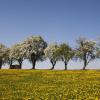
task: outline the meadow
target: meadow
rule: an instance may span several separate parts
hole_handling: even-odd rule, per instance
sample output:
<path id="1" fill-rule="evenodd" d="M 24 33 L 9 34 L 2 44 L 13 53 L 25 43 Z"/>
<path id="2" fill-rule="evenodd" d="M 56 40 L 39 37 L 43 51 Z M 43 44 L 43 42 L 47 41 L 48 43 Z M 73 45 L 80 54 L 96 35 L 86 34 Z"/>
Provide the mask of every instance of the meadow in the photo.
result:
<path id="1" fill-rule="evenodd" d="M 99 100 L 100 98 L 100 70 L 75 70 L 63 71 L 59 71 L 53 70 L 55 71 L 45 70 L 0 70 L 0 100 Z"/>

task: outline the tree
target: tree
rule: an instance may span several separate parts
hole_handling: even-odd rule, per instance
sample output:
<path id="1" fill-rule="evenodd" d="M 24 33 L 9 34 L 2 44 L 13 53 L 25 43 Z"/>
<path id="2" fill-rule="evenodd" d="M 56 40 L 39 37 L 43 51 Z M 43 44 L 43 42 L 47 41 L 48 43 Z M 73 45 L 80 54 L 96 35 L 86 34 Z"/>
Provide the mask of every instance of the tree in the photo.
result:
<path id="1" fill-rule="evenodd" d="M 13 64 L 13 62 L 17 61 L 19 64 L 19 69 L 21 69 L 23 60 L 24 60 L 24 55 L 25 55 L 23 51 L 24 51 L 22 47 L 23 47 L 22 44 L 23 43 L 18 43 L 20 44 L 16 44 L 11 47 L 9 55 L 9 58 L 10 62 L 9 60 L 10 68 L 11 68 Z M 16 66 L 17 66 L 17 65 L 16 64 Z"/>
<path id="2" fill-rule="evenodd" d="M 96 58 L 100 58 L 100 38 L 99 38 L 96 45 Z"/>
<path id="3" fill-rule="evenodd" d="M 58 59 L 58 54 L 57 53 L 59 48 L 57 44 L 52 44 L 50 45 L 46 48 L 44 52 L 45 52 L 45 56 L 49 59 L 52 65 L 51 71 L 52 70 L 53 70 L 55 66 Z"/>
<path id="4" fill-rule="evenodd" d="M 59 49 L 59 53 L 58 54 L 60 58 L 64 63 L 65 67 L 65 70 L 67 70 L 67 66 L 69 61 L 73 58 L 74 54 L 73 50 L 72 49 L 68 44 L 64 43 L 60 45 Z"/>
<path id="5" fill-rule="evenodd" d="M 32 64 L 32 69 L 35 69 L 36 62 L 39 61 L 43 61 L 44 59 L 44 50 L 47 46 L 47 44 L 43 39 L 41 36 L 32 36 L 28 38 L 23 42 L 23 43 L 22 47 L 24 51 L 23 51 L 25 55 L 25 59 L 28 59 Z"/>
<path id="6" fill-rule="evenodd" d="M 7 51 L 8 53 L 8 49 L 5 45 L 1 44 L 0 45 L 0 70 L 2 66 L 2 65 L 6 63 L 7 61 L 8 55 Z"/>
<path id="7" fill-rule="evenodd" d="M 75 53 L 76 58 L 78 58 L 84 62 L 83 70 L 85 70 L 87 65 L 93 60 L 94 60 L 96 55 L 95 54 L 95 50 L 96 50 L 95 46 L 95 42 L 90 40 L 86 40 L 85 38 L 79 38 L 77 41 L 78 46 L 76 50 L 76 55 Z"/>

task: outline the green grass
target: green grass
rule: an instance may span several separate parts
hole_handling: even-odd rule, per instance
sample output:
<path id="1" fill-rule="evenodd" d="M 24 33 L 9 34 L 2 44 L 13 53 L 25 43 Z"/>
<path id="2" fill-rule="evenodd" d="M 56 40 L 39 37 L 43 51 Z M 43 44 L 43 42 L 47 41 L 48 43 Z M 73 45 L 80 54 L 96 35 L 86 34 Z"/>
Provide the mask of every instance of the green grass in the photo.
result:
<path id="1" fill-rule="evenodd" d="M 80 70 L 68 71 L 59 71 L 41 70 L 0 70 L 0 100 L 96 100 L 100 99 L 100 70 L 88 70 L 84 71 Z"/>

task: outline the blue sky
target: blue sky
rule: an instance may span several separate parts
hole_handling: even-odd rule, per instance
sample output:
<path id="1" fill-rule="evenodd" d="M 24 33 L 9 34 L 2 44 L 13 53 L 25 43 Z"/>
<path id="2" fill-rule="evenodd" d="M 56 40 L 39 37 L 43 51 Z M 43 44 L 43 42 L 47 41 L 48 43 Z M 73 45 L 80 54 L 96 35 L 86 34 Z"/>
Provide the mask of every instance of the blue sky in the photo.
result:
<path id="1" fill-rule="evenodd" d="M 10 47 L 12 45 L 22 40 L 31 35 L 40 35 L 49 43 L 56 42 L 60 43 L 61 42 L 67 42 L 73 47 L 77 46 L 76 45 L 75 40 L 80 36 L 82 36 L 87 37 L 87 38 L 96 40 L 99 36 L 100 38 L 100 0 L 0 0 L 0 42 Z M 69 67 L 70 68 L 81 68 L 82 64 L 81 64 L 78 62 L 70 62 Z M 95 61 L 94 63 L 89 65 L 89 68 L 99 68 L 100 63 L 98 62 L 100 61 Z M 42 68 L 47 68 L 47 67 L 49 63 L 48 62 L 44 62 L 42 63 L 38 63 L 37 67 Z M 58 66 L 63 66 L 61 62 L 59 62 L 56 67 L 57 68 L 61 68 Z M 27 64 L 28 68 L 32 66 L 29 63 L 25 62 L 24 63 L 24 67 L 26 63 Z"/>

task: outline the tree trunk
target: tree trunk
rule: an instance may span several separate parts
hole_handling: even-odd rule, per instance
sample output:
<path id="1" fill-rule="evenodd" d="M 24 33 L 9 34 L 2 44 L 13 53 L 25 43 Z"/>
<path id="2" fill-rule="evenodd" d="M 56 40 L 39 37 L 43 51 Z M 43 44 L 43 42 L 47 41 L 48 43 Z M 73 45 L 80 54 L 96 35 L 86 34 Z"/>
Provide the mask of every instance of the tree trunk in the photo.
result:
<path id="1" fill-rule="evenodd" d="M 53 63 L 52 66 L 51 70 L 53 70 L 55 65 Z"/>
<path id="2" fill-rule="evenodd" d="M 51 71 L 52 70 L 53 70 L 56 64 L 56 60 L 55 62 L 52 58 L 50 61 L 52 65 Z"/>
<path id="3" fill-rule="evenodd" d="M 64 62 L 65 66 L 65 70 L 67 70 L 67 62 L 66 61 Z"/>
<path id="4" fill-rule="evenodd" d="M 0 60 L 0 70 L 2 67 L 2 60 Z"/>
<path id="5" fill-rule="evenodd" d="M 13 63 L 12 59 L 10 60 L 9 61 L 10 69 L 12 69 L 12 61 Z"/>
<path id="6" fill-rule="evenodd" d="M 84 61 L 83 71 L 84 70 L 85 70 L 87 65 L 86 61 Z"/>
<path id="7" fill-rule="evenodd" d="M 83 70 L 85 70 L 87 65 L 86 53 L 85 55 L 84 53 L 84 63 Z"/>
<path id="8" fill-rule="evenodd" d="M 35 69 L 35 67 L 37 59 L 36 55 L 33 53 L 31 55 L 32 67 L 32 69 Z"/>
<path id="9" fill-rule="evenodd" d="M 36 59 L 32 60 L 32 69 L 35 69 L 36 61 Z"/>
<path id="10" fill-rule="evenodd" d="M 22 69 L 22 59 L 19 59 L 18 62 L 20 67 L 18 68 L 21 69 Z"/>

